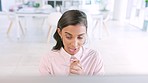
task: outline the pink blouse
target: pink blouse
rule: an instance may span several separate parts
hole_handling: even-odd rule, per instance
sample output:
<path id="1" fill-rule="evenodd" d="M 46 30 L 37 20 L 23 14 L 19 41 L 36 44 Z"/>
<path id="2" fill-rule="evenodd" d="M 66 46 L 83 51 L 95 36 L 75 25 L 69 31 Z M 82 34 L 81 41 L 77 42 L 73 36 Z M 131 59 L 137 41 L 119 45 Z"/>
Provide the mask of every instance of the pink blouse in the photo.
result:
<path id="1" fill-rule="evenodd" d="M 61 75 L 69 75 L 69 71 L 70 61 L 71 55 L 66 52 L 62 47 L 60 50 L 56 51 L 57 50 L 50 51 L 48 55 L 42 57 L 41 61 L 40 62 L 39 69 L 41 73 L 41 74 L 46 75 L 58 76 Z M 102 75 L 104 72 L 104 68 L 102 59 L 99 53 L 98 52 L 91 49 L 86 48 L 82 47 L 79 51 L 79 52 L 74 55 L 80 62 L 82 66 L 84 73 L 84 75 Z"/>

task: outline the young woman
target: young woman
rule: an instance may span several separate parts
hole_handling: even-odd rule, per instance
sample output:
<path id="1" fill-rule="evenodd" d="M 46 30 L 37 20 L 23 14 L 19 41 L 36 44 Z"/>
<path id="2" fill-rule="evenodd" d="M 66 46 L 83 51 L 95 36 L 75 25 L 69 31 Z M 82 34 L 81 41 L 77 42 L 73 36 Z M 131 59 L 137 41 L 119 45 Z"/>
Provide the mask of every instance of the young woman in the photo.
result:
<path id="1" fill-rule="evenodd" d="M 40 66 L 40 72 L 44 75 L 50 75 L 54 76 L 61 75 L 101 75 L 104 73 L 104 69 L 102 59 L 97 51 L 87 48 L 83 47 L 84 44 L 86 40 L 87 32 L 87 18 L 85 13 L 79 10 L 69 10 L 64 13 L 59 20 L 57 25 L 57 29 L 54 35 L 54 39 L 55 39 L 57 43 L 49 53 L 49 54 L 45 56 L 41 59 Z"/>

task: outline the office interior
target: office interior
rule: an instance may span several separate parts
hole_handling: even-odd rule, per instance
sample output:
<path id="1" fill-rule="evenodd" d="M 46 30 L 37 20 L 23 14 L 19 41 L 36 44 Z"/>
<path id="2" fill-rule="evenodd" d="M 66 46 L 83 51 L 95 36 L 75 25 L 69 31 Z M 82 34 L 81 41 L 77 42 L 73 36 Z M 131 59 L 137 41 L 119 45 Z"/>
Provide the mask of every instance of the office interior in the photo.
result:
<path id="1" fill-rule="evenodd" d="M 135 75 L 148 74 L 148 68 L 147 63 L 148 53 L 147 48 L 148 50 L 148 4 L 147 0 L 0 0 L 0 76 L 33 76 L 40 75 L 39 69 L 38 67 L 41 57 L 47 54 L 55 44 L 55 40 L 53 39 L 53 35 L 57 27 L 56 26 L 57 21 L 52 25 L 50 33 L 48 33 L 49 29 L 49 21 L 54 21 L 53 19 L 59 17 L 55 15 L 48 19 L 48 17 L 51 13 L 56 12 L 61 13 L 61 14 L 68 10 L 77 9 L 84 11 L 88 16 L 88 39 L 85 45 L 87 47 L 100 51 L 102 57 L 104 62 L 105 71 L 105 75 L 128 75 L 130 74 Z M 27 16 L 31 13 L 34 15 Z M 17 12 L 22 10 L 24 12 Z M 37 15 L 38 16 L 32 16 Z"/>

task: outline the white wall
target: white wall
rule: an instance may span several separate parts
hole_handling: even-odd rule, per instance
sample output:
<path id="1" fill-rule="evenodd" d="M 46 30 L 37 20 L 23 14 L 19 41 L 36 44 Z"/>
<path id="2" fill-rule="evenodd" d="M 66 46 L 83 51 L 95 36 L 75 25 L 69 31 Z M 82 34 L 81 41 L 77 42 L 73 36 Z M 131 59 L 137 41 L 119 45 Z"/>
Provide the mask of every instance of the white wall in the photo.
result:
<path id="1" fill-rule="evenodd" d="M 132 9 L 134 1 L 132 0 L 128 0 L 127 7 L 126 18 L 129 19 L 130 19 Z"/>
<path id="2" fill-rule="evenodd" d="M 126 19 L 126 15 L 127 7 L 128 0 L 115 0 L 114 6 L 113 19 L 123 21 Z"/>
<path id="3" fill-rule="evenodd" d="M 131 12 L 130 20 L 130 24 L 135 26 L 141 29 L 143 28 L 144 16 L 144 8 L 145 4 L 144 4 L 143 0 L 133 0 L 134 3 L 133 4 Z"/>
<path id="4" fill-rule="evenodd" d="M 11 6 L 15 4 L 15 0 L 1 0 L 2 6 L 2 10 L 6 10 L 4 9 L 8 10 L 10 7 Z"/>

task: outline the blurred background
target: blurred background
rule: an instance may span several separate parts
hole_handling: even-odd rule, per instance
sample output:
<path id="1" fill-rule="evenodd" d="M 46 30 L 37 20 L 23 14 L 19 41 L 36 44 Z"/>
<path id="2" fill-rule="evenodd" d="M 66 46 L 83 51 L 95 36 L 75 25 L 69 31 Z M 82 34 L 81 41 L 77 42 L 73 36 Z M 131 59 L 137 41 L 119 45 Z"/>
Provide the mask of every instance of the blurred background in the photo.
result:
<path id="1" fill-rule="evenodd" d="M 148 65 L 147 67 L 148 59 L 148 50 L 147 52 L 148 46 L 148 0 L 0 0 L 0 76 L 31 76 L 40 75 L 38 69 L 38 65 L 41 57 L 47 54 L 55 44 L 55 40 L 52 38 L 54 33 L 56 29 L 56 25 L 58 20 L 62 14 L 64 12 L 68 10 L 77 9 L 83 11 L 87 14 L 88 24 L 88 42 L 84 45 L 87 47 L 98 50 L 101 52 L 103 60 L 104 60 L 105 72 L 106 75 L 127 75 L 132 74 L 136 75 L 143 74 L 148 74 Z"/>

